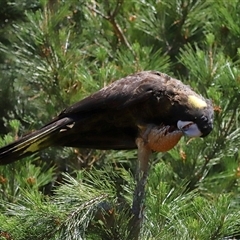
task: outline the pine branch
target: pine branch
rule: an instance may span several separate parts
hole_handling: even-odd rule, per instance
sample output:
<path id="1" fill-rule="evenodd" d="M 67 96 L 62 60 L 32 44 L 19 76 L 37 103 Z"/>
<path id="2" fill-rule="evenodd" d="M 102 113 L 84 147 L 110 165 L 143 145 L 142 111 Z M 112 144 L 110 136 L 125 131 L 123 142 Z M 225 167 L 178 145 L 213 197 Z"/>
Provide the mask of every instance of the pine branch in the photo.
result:
<path id="1" fill-rule="evenodd" d="M 96 13 L 106 20 L 110 22 L 113 28 L 115 33 L 118 38 L 119 42 L 125 44 L 134 56 L 135 56 L 135 54 L 131 46 L 123 32 L 119 24 L 117 23 L 116 18 L 116 17 L 123 3 L 123 0 L 118 0 L 115 8 L 112 12 L 112 14 L 109 10 L 108 15 L 105 15 L 94 7 L 93 7 L 89 5 L 87 6 L 90 10 Z"/>

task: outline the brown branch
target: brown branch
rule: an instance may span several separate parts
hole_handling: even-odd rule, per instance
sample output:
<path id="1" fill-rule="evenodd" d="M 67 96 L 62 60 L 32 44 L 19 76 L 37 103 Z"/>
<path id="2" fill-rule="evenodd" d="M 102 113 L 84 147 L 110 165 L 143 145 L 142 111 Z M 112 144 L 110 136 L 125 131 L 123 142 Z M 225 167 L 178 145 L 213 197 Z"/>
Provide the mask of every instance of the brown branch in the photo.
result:
<path id="1" fill-rule="evenodd" d="M 109 11 L 108 16 L 107 16 L 98 10 L 94 7 L 87 5 L 88 8 L 92 11 L 99 15 L 106 20 L 109 21 L 112 26 L 115 33 L 117 37 L 119 42 L 122 43 L 127 46 L 134 56 L 135 56 L 135 54 L 131 46 L 123 32 L 120 26 L 115 19 L 123 3 L 123 0 L 119 0 L 117 3 L 115 8 L 113 12 L 111 14 Z"/>
<path id="2" fill-rule="evenodd" d="M 134 56 L 135 56 L 134 52 L 131 46 L 123 32 L 120 26 L 116 21 L 114 17 L 111 17 L 108 19 L 112 26 L 116 35 L 117 35 L 119 42 L 123 43 L 127 46 Z"/>
<path id="3" fill-rule="evenodd" d="M 121 8 L 121 7 L 123 4 L 124 0 L 118 0 L 115 7 L 114 11 L 111 13 L 109 13 L 107 14 L 113 18 L 115 18 L 119 12 Z"/>

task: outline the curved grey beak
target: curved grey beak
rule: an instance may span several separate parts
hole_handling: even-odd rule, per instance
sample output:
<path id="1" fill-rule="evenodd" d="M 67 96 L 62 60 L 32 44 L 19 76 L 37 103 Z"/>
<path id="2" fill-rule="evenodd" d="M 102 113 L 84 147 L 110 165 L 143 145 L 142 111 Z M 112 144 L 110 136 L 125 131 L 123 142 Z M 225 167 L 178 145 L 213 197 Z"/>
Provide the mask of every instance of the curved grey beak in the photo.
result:
<path id="1" fill-rule="evenodd" d="M 203 134 L 202 133 L 199 129 L 197 125 L 197 124 L 194 123 L 190 121 L 183 121 L 179 120 L 177 123 L 177 125 L 178 129 L 182 131 L 184 135 L 185 135 L 191 138 L 195 137 L 199 137 Z"/>

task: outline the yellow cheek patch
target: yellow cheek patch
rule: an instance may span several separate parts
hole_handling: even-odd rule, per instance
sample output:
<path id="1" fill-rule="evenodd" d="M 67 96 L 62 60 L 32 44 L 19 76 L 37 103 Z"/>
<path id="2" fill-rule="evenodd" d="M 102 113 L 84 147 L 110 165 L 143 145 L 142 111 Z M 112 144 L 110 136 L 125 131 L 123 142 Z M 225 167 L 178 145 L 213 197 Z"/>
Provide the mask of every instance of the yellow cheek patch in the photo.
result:
<path id="1" fill-rule="evenodd" d="M 194 108 L 198 108 L 200 109 L 206 107 L 207 107 L 207 103 L 203 100 L 197 97 L 198 96 L 190 95 L 188 98 L 188 103 L 192 105 Z"/>

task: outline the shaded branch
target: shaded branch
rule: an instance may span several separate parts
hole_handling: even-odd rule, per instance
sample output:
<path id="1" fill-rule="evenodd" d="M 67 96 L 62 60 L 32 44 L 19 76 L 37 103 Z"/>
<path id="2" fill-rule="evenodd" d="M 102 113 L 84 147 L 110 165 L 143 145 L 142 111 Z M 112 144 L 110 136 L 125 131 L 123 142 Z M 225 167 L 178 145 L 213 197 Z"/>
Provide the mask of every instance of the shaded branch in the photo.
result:
<path id="1" fill-rule="evenodd" d="M 119 0 L 117 3 L 115 8 L 113 12 L 112 13 L 108 12 L 108 15 L 103 14 L 102 12 L 96 9 L 96 8 L 89 5 L 86 6 L 92 11 L 99 15 L 106 20 L 111 24 L 115 33 L 117 37 L 119 42 L 122 43 L 128 47 L 128 48 L 132 53 L 135 57 L 135 54 L 131 46 L 123 32 L 123 31 L 118 23 L 117 24 L 116 18 L 117 14 L 118 14 L 121 7 L 123 3 L 123 0 Z"/>

